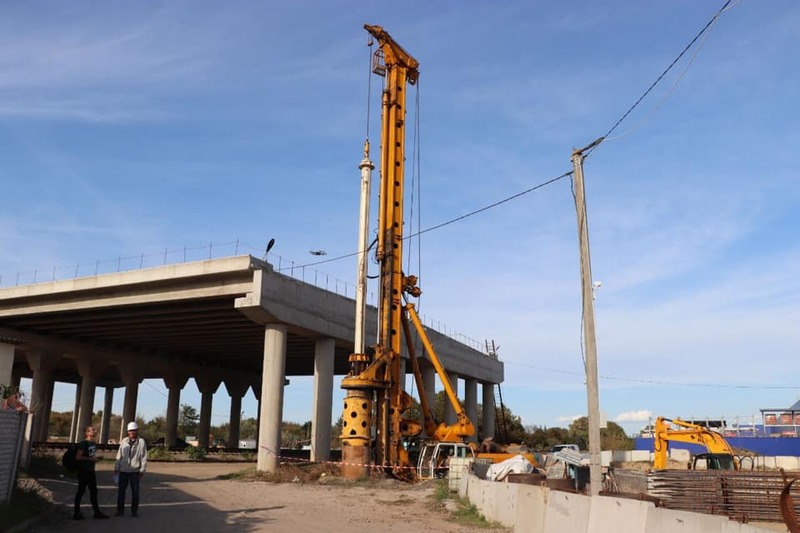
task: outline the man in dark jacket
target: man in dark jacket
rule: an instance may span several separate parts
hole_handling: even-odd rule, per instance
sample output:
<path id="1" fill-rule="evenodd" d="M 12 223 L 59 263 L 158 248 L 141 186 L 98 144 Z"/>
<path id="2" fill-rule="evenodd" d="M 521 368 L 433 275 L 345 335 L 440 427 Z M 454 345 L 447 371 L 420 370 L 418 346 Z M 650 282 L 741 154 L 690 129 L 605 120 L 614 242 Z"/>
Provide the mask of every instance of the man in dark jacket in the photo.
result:
<path id="1" fill-rule="evenodd" d="M 78 478 L 78 489 L 75 497 L 74 506 L 74 519 L 79 520 L 85 518 L 80 510 L 82 498 L 87 488 L 89 489 L 90 497 L 95 519 L 105 519 L 109 517 L 101 511 L 98 502 L 98 493 L 95 469 L 95 463 L 97 463 L 95 438 L 96 432 L 94 428 L 90 426 L 85 428 L 85 439 L 78 446 L 76 453 L 76 459 Z"/>

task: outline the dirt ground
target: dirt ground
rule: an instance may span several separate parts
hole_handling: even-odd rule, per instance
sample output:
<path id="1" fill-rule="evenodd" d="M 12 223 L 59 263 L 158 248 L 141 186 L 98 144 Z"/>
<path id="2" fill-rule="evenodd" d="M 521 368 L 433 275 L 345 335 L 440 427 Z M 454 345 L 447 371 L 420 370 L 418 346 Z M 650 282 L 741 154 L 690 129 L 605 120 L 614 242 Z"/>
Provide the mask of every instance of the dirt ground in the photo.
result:
<path id="1" fill-rule="evenodd" d="M 280 477 L 288 481 L 279 483 L 252 479 L 224 479 L 219 477 L 241 472 L 246 466 L 239 463 L 150 463 L 142 482 L 139 516 L 134 519 L 126 508 L 126 517 L 115 517 L 102 521 L 93 520 L 87 493 L 84 497 L 83 512 L 87 520 L 73 521 L 70 516 L 77 482 L 70 479 L 39 479 L 40 484 L 52 491 L 54 501 L 62 505 L 57 513 L 33 526 L 34 532 L 76 531 L 157 531 L 186 532 L 234 530 L 306 533 L 349 533 L 362 527 L 378 532 L 420 531 L 450 533 L 488 531 L 479 527 L 459 524 L 433 497 L 436 487 L 434 482 L 408 484 L 393 480 L 376 480 L 354 483 L 341 481 L 323 468 L 313 469 L 290 467 L 283 470 Z M 115 510 L 116 490 L 113 486 L 111 463 L 99 463 L 98 470 L 99 500 L 104 512 L 111 515 Z M 497 533 L 509 530 L 492 529 Z"/>

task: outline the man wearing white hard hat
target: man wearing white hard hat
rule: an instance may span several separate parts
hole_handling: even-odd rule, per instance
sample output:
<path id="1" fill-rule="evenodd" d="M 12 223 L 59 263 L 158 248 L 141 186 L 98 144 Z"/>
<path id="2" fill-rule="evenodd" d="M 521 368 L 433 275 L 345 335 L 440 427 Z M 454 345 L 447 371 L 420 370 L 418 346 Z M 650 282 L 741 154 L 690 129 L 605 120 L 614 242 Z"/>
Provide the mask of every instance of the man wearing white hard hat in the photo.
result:
<path id="1" fill-rule="evenodd" d="M 138 436 L 138 424 L 133 420 L 127 426 L 127 436 L 123 438 L 116 456 L 115 475 L 118 481 L 117 510 L 115 516 L 124 516 L 124 511 L 127 486 L 131 485 L 131 517 L 138 516 L 140 480 L 146 470 L 147 460 L 147 450 L 145 441 Z"/>

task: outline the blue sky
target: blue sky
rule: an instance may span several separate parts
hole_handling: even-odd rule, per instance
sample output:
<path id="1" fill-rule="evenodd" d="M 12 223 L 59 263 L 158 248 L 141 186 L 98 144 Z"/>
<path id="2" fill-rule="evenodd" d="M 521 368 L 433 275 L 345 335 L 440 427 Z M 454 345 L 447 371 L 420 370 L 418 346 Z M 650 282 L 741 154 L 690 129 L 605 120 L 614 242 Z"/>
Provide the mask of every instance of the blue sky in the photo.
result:
<path id="1" fill-rule="evenodd" d="M 356 249 L 360 158 L 367 125 L 368 51 L 363 23 L 381 24 L 420 62 L 417 196 L 405 233 L 439 224 L 508 197 L 570 170 L 571 148 L 584 146 L 607 132 L 722 5 L 722 1 L 575 1 L 565 2 L 394 2 L 271 2 L 6 3 L 0 6 L 0 105 L 0 286 L 79 274 L 129 267 L 181 258 L 185 246 L 200 259 L 213 242 L 219 255 L 238 240 L 239 250 L 259 256 L 270 237 L 277 240 L 270 261 L 300 265 L 319 260 L 308 251 L 324 249 L 332 259 Z M 798 144 L 800 6 L 790 0 L 737 1 L 585 164 L 585 173 L 594 279 L 602 282 L 595 299 L 601 410 L 633 432 L 650 416 L 751 416 L 761 407 L 787 406 L 800 398 L 796 360 L 800 337 L 800 187 L 791 153 Z M 564 179 L 496 208 L 425 234 L 407 248 L 423 289 L 420 312 L 479 341 L 493 338 L 506 365 L 503 399 L 528 425 L 563 425 L 587 411 L 581 349 L 580 291 L 576 221 L 569 180 Z M 286 391 L 285 418 L 298 421 L 310 419 L 309 379 L 295 379 Z M 147 417 L 165 412 L 164 384 L 155 380 L 141 386 L 139 411 Z M 306 268 L 350 285 L 356 276 L 354 257 Z M 370 129 L 374 161 L 379 157 L 379 78 L 372 78 Z M 226 421 L 229 404 L 222 392 L 215 397 L 214 423 Z M 55 410 L 71 410 L 71 388 L 58 387 Z M 183 399 L 199 406 L 197 391 L 190 382 Z M 256 415 L 251 392 L 244 404 L 245 416 Z M 409 164 L 415 133 L 409 128 Z"/>

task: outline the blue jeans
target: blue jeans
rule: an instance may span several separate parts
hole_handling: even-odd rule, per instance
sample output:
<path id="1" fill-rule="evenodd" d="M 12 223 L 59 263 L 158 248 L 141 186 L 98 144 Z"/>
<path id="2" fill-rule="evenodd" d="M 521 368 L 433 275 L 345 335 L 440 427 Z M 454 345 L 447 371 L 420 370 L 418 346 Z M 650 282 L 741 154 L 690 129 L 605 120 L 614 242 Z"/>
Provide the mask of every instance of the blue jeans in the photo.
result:
<path id="1" fill-rule="evenodd" d="M 119 476 L 117 502 L 117 513 L 121 515 L 124 511 L 125 502 L 128 483 L 130 482 L 132 499 L 131 502 L 131 507 L 132 515 L 136 515 L 138 511 L 139 501 L 140 476 L 139 472 L 134 472 L 130 473 L 124 472 L 119 472 Z"/>

